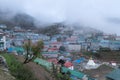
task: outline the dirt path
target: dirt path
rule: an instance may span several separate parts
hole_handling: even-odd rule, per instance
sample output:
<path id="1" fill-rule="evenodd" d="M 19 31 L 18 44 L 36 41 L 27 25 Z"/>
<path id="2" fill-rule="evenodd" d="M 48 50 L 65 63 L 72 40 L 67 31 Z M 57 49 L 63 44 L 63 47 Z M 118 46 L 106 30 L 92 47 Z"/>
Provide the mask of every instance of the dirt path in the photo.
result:
<path id="1" fill-rule="evenodd" d="M 4 57 L 0 55 L 0 80 L 15 80 L 15 79 L 10 73 L 7 66 L 6 61 Z"/>
<path id="2" fill-rule="evenodd" d="M 30 62 L 24 65 L 31 70 L 32 73 L 33 71 L 34 76 L 39 80 L 52 80 L 50 73 L 45 70 L 44 68 L 37 64 L 33 62 Z M 20 56 L 15 56 L 19 61 L 23 62 L 24 60 L 24 58 Z"/>

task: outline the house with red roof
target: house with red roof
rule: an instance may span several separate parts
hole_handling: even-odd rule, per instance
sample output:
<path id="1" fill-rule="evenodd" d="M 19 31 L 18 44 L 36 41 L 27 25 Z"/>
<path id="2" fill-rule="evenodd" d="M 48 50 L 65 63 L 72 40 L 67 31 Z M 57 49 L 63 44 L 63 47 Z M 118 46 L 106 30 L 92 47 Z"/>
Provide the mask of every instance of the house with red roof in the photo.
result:
<path id="1" fill-rule="evenodd" d="M 72 63 L 68 61 L 67 60 L 64 64 L 64 66 L 68 68 L 69 69 L 74 70 L 74 67 Z"/>

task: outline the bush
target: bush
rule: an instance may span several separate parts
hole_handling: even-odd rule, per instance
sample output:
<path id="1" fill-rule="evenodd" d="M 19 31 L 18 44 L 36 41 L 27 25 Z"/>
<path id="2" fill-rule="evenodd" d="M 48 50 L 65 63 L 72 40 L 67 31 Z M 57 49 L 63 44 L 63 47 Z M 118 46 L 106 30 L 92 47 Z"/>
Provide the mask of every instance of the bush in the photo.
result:
<path id="1" fill-rule="evenodd" d="M 73 80 L 71 79 L 69 74 L 64 74 L 58 73 L 56 77 L 57 79 L 58 80 Z"/>
<path id="2" fill-rule="evenodd" d="M 106 47 L 104 48 L 103 49 L 101 46 L 100 51 L 109 52 L 111 51 L 111 49 Z"/>
<path id="3" fill-rule="evenodd" d="M 17 58 L 16 60 L 15 57 L 13 55 L 9 54 L 4 54 L 3 56 L 5 57 L 10 71 L 13 76 L 16 77 L 17 80 L 38 80 L 36 79 L 35 78 L 30 70 L 23 65 L 23 64 L 18 61 L 17 62 Z"/>
<path id="4" fill-rule="evenodd" d="M 99 59 L 100 57 L 101 59 L 101 57 L 100 53 L 95 53 L 94 56 Z"/>

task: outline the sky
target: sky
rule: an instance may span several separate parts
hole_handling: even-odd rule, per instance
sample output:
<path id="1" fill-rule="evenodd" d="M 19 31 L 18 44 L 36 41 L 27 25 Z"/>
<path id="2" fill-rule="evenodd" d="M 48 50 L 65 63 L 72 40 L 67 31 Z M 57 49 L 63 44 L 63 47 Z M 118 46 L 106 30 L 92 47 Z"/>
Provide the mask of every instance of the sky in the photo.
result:
<path id="1" fill-rule="evenodd" d="M 120 0 L 0 0 L 0 8 L 3 10 L 11 10 L 15 13 L 20 12 L 26 13 L 34 17 L 38 22 L 39 23 L 49 23 L 64 22 L 70 24 L 75 24 L 73 23 L 80 25 L 90 27 L 101 30 L 107 33 L 116 34 L 120 35 Z"/>

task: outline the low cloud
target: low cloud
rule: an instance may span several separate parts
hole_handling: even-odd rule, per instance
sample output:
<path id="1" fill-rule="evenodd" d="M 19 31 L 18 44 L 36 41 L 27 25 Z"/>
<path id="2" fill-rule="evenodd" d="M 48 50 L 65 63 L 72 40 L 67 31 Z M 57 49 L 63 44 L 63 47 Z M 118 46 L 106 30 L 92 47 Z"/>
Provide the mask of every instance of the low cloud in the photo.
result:
<path id="1" fill-rule="evenodd" d="M 120 5 L 119 6 L 120 2 L 119 0 L 0 0 L 0 9 L 5 10 L 11 10 L 15 13 L 21 12 L 26 13 L 34 17 L 37 21 L 37 23 L 44 23 L 44 24 L 48 23 L 65 22 L 69 24 L 71 24 L 75 23 L 79 24 L 83 26 L 89 26 L 94 28 L 99 29 L 107 33 L 116 33 L 119 35 L 120 35 L 120 31 L 119 33 L 120 27 L 120 9 L 119 11 Z"/>

